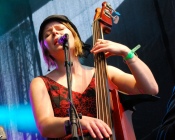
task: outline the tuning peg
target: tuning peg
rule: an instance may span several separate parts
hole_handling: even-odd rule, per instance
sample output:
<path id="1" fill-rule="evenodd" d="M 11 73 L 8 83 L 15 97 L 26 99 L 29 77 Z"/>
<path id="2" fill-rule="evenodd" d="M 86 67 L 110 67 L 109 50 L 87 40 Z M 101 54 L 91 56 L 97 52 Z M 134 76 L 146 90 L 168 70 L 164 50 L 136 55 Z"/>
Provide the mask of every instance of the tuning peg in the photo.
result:
<path id="1" fill-rule="evenodd" d="M 112 16 L 113 20 L 114 23 L 117 24 L 119 20 L 119 16 L 117 14 L 116 16 Z"/>
<path id="2" fill-rule="evenodd" d="M 114 23 L 117 24 L 119 20 L 120 13 L 116 11 L 115 12 L 112 8 L 114 14 L 116 15 L 114 16 L 112 16 Z"/>
<path id="3" fill-rule="evenodd" d="M 105 14 L 106 14 L 112 18 L 114 23 L 117 24 L 119 20 L 119 17 L 120 13 L 115 11 L 115 14 L 117 15 L 113 16 L 111 15 L 113 14 L 109 14 L 111 13 L 107 10 L 105 10 Z"/>
<path id="4" fill-rule="evenodd" d="M 122 15 L 118 12 L 113 10 L 113 14 L 114 13 L 119 16 Z"/>
<path id="5" fill-rule="evenodd" d="M 107 3 L 108 8 L 110 8 L 113 12 L 115 15 L 116 16 L 112 16 L 111 13 L 110 15 L 108 11 L 108 15 L 112 17 L 113 19 L 113 21 L 116 25 L 118 23 L 119 19 L 120 13 L 116 11 L 111 7 L 110 3 Z M 106 11 L 106 13 L 107 13 L 107 12 Z"/>

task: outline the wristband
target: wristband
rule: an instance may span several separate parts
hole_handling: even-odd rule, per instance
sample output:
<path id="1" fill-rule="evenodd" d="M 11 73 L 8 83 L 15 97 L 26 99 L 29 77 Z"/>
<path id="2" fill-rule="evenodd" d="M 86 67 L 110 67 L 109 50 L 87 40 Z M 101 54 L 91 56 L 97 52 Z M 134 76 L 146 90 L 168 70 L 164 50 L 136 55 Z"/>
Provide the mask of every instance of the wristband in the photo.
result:
<path id="1" fill-rule="evenodd" d="M 66 134 L 67 135 L 71 134 L 71 125 L 69 120 L 66 120 L 64 126 Z"/>
<path id="2" fill-rule="evenodd" d="M 133 58 L 135 54 L 135 52 L 142 46 L 138 45 L 132 49 L 125 57 L 124 60 L 128 60 Z"/>

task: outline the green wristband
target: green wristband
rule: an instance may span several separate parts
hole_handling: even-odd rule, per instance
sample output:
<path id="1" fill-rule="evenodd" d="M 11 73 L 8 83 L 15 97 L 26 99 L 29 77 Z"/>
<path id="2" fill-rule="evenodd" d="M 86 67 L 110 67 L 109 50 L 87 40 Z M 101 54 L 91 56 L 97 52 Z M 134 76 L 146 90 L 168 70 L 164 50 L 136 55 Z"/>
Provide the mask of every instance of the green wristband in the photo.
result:
<path id="1" fill-rule="evenodd" d="M 125 60 L 132 59 L 134 57 L 134 53 L 131 51 L 133 50 L 131 50 L 124 59 Z"/>
<path id="2" fill-rule="evenodd" d="M 133 58 L 135 54 L 135 50 L 136 51 L 142 46 L 138 45 L 132 49 L 127 55 L 124 59 L 124 60 L 128 60 Z"/>

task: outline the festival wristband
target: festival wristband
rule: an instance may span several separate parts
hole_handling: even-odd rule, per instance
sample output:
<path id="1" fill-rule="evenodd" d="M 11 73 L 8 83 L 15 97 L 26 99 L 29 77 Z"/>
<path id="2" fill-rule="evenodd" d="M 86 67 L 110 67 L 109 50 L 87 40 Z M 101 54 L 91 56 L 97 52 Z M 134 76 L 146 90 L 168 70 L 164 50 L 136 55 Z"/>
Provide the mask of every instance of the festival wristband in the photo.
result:
<path id="1" fill-rule="evenodd" d="M 128 60 L 133 58 L 135 54 L 135 52 L 142 46 L 138 45 L 135 47 L 129 52 L 128 53 L 124 58 L 124 60 Z"/>

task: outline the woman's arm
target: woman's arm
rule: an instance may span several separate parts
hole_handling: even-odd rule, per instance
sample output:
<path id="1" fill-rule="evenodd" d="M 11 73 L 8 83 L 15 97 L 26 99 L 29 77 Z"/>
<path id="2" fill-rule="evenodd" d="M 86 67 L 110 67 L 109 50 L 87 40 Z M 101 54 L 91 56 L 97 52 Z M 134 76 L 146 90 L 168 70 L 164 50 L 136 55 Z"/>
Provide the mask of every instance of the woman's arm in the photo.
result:
<path id="1" fill-rule="evenodd" d="M 111 81 L 116 85 L 117 85 L 118 89 L 129 94 L 141 94 L 139 93 L 145 94 L 149 94 L 154 95 L 158 93 L 158 86 L 151 71 L 146 64 L 142 61 L 136 56 L 134 54 L 134 57 L 130 59 L 126 60 L 126 64 L 127 64 L 132 74 L 133 75 L 124 72 L 121 70 L 117 68 L 110 66 L 108 66 L 108 75 Z M 108 57 L 112 55 L 122 56 L 124 59 L 131 50 L 126 46 L 115 42 L 113 42 L 108 40 L 98 39 L 98 40 L 91 51 L 93 53 L 94 53 L 104 52 L 107 58 Z"/>
<path id="2" fill-rule="evenodd" d="M 45 85 L 42 79 L 38 77 L 33 80 L 32 81 L 30 85 L 30 98 L 35 119 L 38 129 L 42 136 L 52 138 L 59 138 L 67 135 L 64 129 L 64 125 L 67 119 L 68 121 L 69 119 L 69 117 L 54 117 L 53 109 L 51 103 L 50 98 Z M 111 134 L 112 136 L 112 132 L 108 125 L 99 119 L 86 116 L 82 116 L 82 119 L 80 119 L 80 124 L 81 122 L 82 129 L 87 129 L 90 134 L 93 138 L 98 138 L 102 139 L 104 137 L 110 137 Z"/>
<path id="3" fill-rule="evenodd" d="M 35 119 L 38 129 L 42 136 L 47 137 L 54 138 L 61 137 L 66 135 L 64 129 L 64 125 L 65 121 L 69 119 L 68 117 L 66 118 L 54 117 L 53 109 L 51 103 L 50 98 L 48 93 L 44 82 L 41 78 L 37 77 L 38 78 L 33 79 L 30 85 L 30 90 L 29 95 L 30 93 L 30 99 L 32 106 L 33 111 Z"/>

